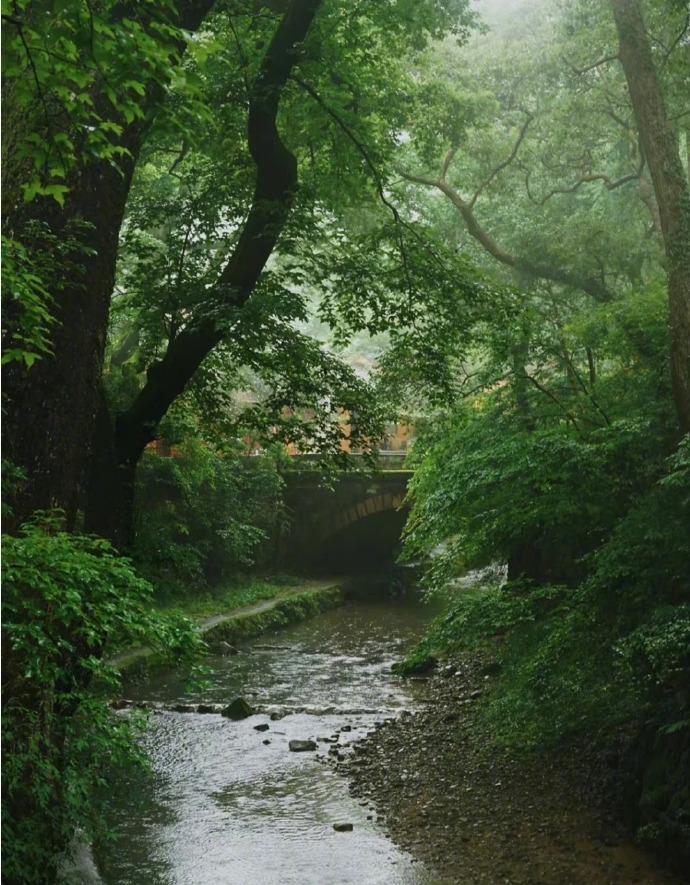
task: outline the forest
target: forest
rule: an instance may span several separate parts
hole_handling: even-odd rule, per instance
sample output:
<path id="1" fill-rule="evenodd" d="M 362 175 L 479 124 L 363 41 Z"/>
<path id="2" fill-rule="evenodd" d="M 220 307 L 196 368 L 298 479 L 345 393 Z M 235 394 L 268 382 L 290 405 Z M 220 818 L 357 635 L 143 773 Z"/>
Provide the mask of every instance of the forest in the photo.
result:
<path id="1" fill-rule="evenodd" d="M 2 99 L 3 883 L 216 883 L 610 883 L 687 881 L 690 859 L 690 9 L 680 0 L 3 0 Z M 328 790 L 372 797 L 398 763 L 375 766 L 376 754 L 410 760 L 367 819 L 334 824 L 314 866 L 291 853 L 303 830 L 267 829 L 265 844 L 240 864 L 243 831 L 237 830 L 234 859 L 136 867 L 168 841 L 182 858 L 201 849 L 182 827 L 156 830 L 142 797 L 177 782 L 167 763 L 188 740 L 159 723 L 218 719 L 181 713 L 189 698 L 269 697 L 263 661 L 291 632 L 317 654 L 344 655 L 375 641 L 390 659 L 358 689 L 379 711 L 342 755 L 334 750 Z M 272 753 L 284 722 L 289 738 L 337 731 L 323 742 L 349 740 L 351 718 L 327 719 L 354 687 L 338 672 L 320 720 L 305 720 L 321 677 L 295 669 L 308 699 L 257 724 L 222 720 L 238 742 L 257 730 Z M 386 559 L 385 601 L 324 613 L 333 584 L 344 585 L 330 522 L 350 538 L 342 560 Z M 415 748 L 414 735 L 442 727 L 448 770 L 467 768 L 470 750 L 489 779 L 487 796 L 474 783 L 450 795 Z M 532 826 L 522 795 L 510 819 L 490 821 L 509 759 L 514 795 L 538 788 L 553 820 L 536 823 L 519 859 L 509 852 L 509 827 Z M 578 821 L 602 813 L 624 847 L 587 867 L 576 827 L 549 835 L 580 794 Z M 250 648 L 248 631 L 217 635 L 205 632 L 215 617 L 255 606 L 267 641 Z M 388 848 L 367 867 L 367 847 L 339 847 L 384 820 Z M 261 782 L 247 780 L 223 819 L 231 829 L 261 793 Z M 350 488 L 378 504 L 343 506 L 339 523 L 315 510 Z M 152 651 L 151 674 L 131 680 L 124 662 L 132 648 Z M 396 593 L 411 577 L 419 616 L 410 630 Z M 300 524 L 323 568 L 317 576 L 295 541 Z M 188 687 L 166 696 L 157 672 L 183 674 Z M 278 765 L 272 776 L 291 802 L 298 792 Z M 93 870 L 67 871 L 74 852 L 87 851 Z M 318 489 L 300 512 L 305 470 Z M 399 849 L 400 860 L 378 879 L 372 871 Z M 356 635 L 364 609 L 372 614 L 369 640 Z M 233 755 L 222 764 L 246 773 L 253 763 Z M 444 719 L 428 724 L 435 698 L 443 698 Z M 391 493 L 371 492 L 388 468 Z M 393 531 L 394 549 L 375 552 Z"/>

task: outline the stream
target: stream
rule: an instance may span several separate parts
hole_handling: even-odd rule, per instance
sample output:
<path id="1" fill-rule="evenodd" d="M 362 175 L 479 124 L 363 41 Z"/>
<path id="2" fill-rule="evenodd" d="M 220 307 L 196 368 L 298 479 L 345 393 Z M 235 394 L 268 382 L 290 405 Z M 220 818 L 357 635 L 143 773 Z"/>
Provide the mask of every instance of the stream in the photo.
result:
<path id="1" fill-rule="evenodd" d="M 152 716 L 144 741 L 153 769 L 151 776 L 129 775 L 120 781 L 110 799 L 109 824 L 118 835 L 96 852 L 100 876 L 107 885 L 250 885 L 346 885 L 352 883 L 375 885 L 430 885 L 438 879 L 388 839 L 372 808 L 350 797 L 347 782 L 326 760 L 329 749 L 344 754 L 379 721 L 419 707 L 423 700 L 424 682 L 393 677 L 389 667 L 420 634 L 434 613 L 420 600 L 353 601 L 292 627 L 256 638 L 241 655 L 206 659 L 211 671 L 202 693 L 187 689 L 180 673 L 161 672 L 127 693 L 137 700 L 227 703 L 240 695 L 263 712 L 237 723 L 215 714 L 160 712 Z M 293 739 L 317 741 L 316 752 L 290 752 L 288 742 Z M 333 824 L 353 824 L 353 831 L 336 831 Z M 337 737 L 337 744 L 318 740 Z M 270 720 L 268 711 L 281 718 Z"/>

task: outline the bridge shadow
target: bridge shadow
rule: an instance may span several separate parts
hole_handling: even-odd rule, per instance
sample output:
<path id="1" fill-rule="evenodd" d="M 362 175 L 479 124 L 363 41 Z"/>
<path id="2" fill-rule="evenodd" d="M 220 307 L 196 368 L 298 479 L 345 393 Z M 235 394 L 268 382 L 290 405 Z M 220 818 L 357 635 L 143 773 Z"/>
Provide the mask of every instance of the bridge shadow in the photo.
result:
<path id="1" fill-rule="evenodd" d="M 407 515 L 407 511 L 390 509 L 374 513 L 360 518 L 337 530 L 318 541 L 313 549 L 308 566 L 317 573 L 362 575 L 380 573 L 392 571 L 401 548 L 401 538 Z"/>
<path id="2" fill-rule="evenodd" d="M 286 499 L 291 517 L 291 529 L 284 541 L 284 561 L 293 567 L 324 574 L 369 574 L 389 571 L 393 567 L 400 550 L 401 538 L 408 512 L 406 501 L 407 484 L 411 475 L 410 471 L 395 469 L 367 473 L 356 471 L 342 474 L 331 486 L 325 485 L 317 472 L 308 470 L 294 471 L 286 477 Z"/>

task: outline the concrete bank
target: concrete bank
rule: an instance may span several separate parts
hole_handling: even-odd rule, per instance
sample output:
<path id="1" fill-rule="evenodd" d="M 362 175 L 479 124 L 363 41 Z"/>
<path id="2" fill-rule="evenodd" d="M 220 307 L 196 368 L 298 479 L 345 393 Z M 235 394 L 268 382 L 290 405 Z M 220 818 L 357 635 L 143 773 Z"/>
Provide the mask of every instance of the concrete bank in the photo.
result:
<path id="1" fill-rule="evenodd" d="M 254 604 L 215 615 L 200 622 L 197 628 L 207 643 L 221 642 L 238 643 L 257 636 L 266 631 L 287 626 L 342 604 L 346 598 L 343 587 L 333 582 L 309 581 L 297 587 L 287 589 L 277 596 Z M 130 676 L 147 666 L 161 663 L 159 654 L 153 649 L 144 646 L 125 650 L 109 659 L 110 665 Z"/>

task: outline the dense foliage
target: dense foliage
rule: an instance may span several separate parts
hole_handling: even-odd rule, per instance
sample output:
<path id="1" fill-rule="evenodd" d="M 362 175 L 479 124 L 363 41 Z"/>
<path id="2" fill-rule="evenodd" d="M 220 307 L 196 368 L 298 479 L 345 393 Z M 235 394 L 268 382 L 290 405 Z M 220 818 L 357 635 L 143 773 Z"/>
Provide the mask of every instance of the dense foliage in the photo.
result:
<path id="1" fill-rule="evenodd" d="M 136 574 L 129 561 L 118 556 L 106 541 L 64 533 L 51 522 L 26 526 L 19 536 L 3 538 L 3 642 L 6 652 L 3 669 L 3 875 L 6 881 L 33 883 L 56 880 L 55 846 L 69 842 L 78 826 L 88 839 L 99 825 L 93 802 L 94 788 L 104 785 L 109 774 L 126 761 L 143 762 L 132 737 L 142 722 L 117 716 L 109 707 L 109 700 L 118 689 L 120 676 L 103 655 L 125 646 L 144 643 L 173 659 L 190 661 L 201 643 L 190 623 L 177 617 L 161 616 L 152 605 L 152 586 Z"/>
<path id="2" fill-rule="evenodd" d="M 667 330 L 665 310 L 657 289 L 651 287 L 594 310 L 575 311 L 559 329 L 558 347 L 551 352 L 547 325 L 523 354 L 525 373 L 510 371 L 510 357 L 501 346 L 483 351 L 488 382 L 481 392 L 446 409 L 444 421 L 436 421 L 414 453 L 419 465 L 411 487 L 413 507 L 407 530 L 407 557 L 430 557 L 425 581 L 430 591 L 446 595 L 450 608 L 409 660 L 407 667 L 419 667 L 428 655 L 480 648 L 499 659 L 502 676 L 486 712 L 496 738 L 522 748 L 543 749 L 564 740 L 593 740 L 599 747 L 624 746 L 620 767 L 626 773 L 630 821 L 648 841 L 684 859 L 690 845 L 688 778 L 690 771 L 690 698 L 685 687 L 690 661 L 690 569 L 688 436 L 679 445 L 666 373 Z M 490 570 L 484 589 L 465 590 L 456 580 L 465 571 L 503 562 L 508 564 L 508 582 L 500 587 Z M 588 351 L 596 354 L 597 376 L 588 373 Z"/>
<path id="3" fill-rule="evenodd" d="M 171 458 L 152 453 L 145 456 L 139 472 L 136 538 L 132 553 L 139 570 L 155 584 L 160 596 L 195 595 L 255 563 L 258 558 L 270 559 L 270 545 L 277 542 L 284 518 L 281 499 L 282 481 L 273 461 L 269 457 L 241 458 L 227 452 L 220 456 L 197 439 L 188 438 L 175 448 Z"/>
<path id="4" fill-rule="evenodd" d="M 476 13 L 467 0 L 299 0 L 36 2 L 3 3 L 3 404 L 7 465 L 5 581 L 6 862 L 15 881 L 51 881 L 56 856 L 76 827 L 92 832 L 92 791 L 106 767 L 131 753 L 130 728 L 106 707 L 119 682 L 106 662 L 109 650 L 139 641 L 190 654 L 196 644 L 187 626 L 156 617 L 153 602 L 208 589 L 269 558 L 284 521 L 281 472 L 286 446 L 341 462 L 348 444 L 375 451 L 387 423 L 404 413 L 418 423 L 406 555 L 427 564 L 427 588 L 448 597 L 449 610 L 418 652 L 489 644 L 501 658 L 503 678 L 487 712 L 498 738 L 536 749 L 589 734 L 606 747 L 621 733 L 634 764 L 635 822 L 645 835 L 676 848 L 688 839 L 688 574 L 688 430 L 690 426 L 690 249 L 688 17 L 683 3 L 654 0 L 480 2 Z M 459 576 L 494 563 L 507 566 L 508 583 L 466 592 Z"/>

